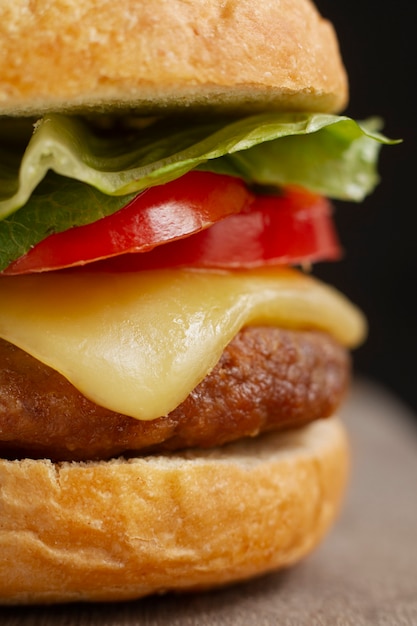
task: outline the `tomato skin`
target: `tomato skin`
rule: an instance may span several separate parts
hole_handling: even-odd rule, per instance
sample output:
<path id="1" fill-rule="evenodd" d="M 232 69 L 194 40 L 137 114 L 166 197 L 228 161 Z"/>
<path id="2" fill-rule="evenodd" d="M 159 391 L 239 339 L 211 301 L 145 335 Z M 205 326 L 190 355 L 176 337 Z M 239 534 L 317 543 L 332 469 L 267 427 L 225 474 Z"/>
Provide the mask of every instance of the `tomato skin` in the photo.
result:
<path id="1" fill-rule="evenodd" d="M 341 256 L 341 249 L 332 218 L 332 205 L 328 200 L 320 196 L 298 189 L 286 189 L 283 196 L 258 196 L 246 210 L 237 215 L 231 215 L 216 223 L 210 228 L 183 239 L 168 243 L 145 254 L 122 255 L 97 264 L 97 270 L 120 271 L 135 271 L 179 267 L 226 270 L 251 268 L 268 265 L 288 265 L 305 264 L 325 260 L 338 260 Z"/>
<path id="2" fill-rule="evenodd" d="M 234 177 L 207 172 L 191 171 L 180 178 L 165 184 L 149 188 L 137 196 L 122 209 L 93 223 L 50 235 L 27 253 L 12 263 L 2 273 L 12 275 L 54 270 L 79 265 L 130 252 L 146 252 L 162 244 L 192 234 L 208 227 L 228 215 L 240 212 L 253 201 L 254 197 L 242 180 Z"/>

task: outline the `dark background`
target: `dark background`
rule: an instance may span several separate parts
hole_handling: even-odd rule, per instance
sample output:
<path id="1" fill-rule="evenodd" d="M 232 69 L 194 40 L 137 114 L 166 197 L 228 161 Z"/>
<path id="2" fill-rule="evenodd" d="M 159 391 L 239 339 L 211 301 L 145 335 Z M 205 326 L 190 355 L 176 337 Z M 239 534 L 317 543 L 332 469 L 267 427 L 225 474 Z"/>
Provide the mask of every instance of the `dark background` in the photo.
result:
<path id="1" fill-rule="evenodd" d="M 417 413 L 417 309 L 416 286 L 417 264 L 417 227 L 416 114 L 413 96 L 417 74 L 417 33 L 413 14 L 413 2 L 402 0 L 392 3 L 372 3 L 368 0 L 337 3 L 333 0 L 317 0 L 316 4 L 322 14 L 333 22 L 338 33 L 341 50 L 350 80 L 350 104 L 345 112 L 356 119 L 377 115 L 385 119 L 384 133 L 390 137 L 403 139 L 402 145 L 382 147 L 379 166 L 381 181 L 375 192 L 361 204 L 336 203 L 336 220 L 345 255 L 341 262 L 317 266 L 314 273 L 341 289 L 366 313 L 370 326 L 368 341 L 353 354 L 356 371 L 384 385 Z"/>

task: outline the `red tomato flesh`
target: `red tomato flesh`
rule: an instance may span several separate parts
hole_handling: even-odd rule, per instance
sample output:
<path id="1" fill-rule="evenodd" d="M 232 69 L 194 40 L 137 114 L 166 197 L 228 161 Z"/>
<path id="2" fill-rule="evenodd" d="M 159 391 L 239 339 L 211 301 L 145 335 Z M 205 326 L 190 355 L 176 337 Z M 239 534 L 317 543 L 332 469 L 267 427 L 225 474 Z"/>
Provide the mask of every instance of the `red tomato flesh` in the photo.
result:
<path id="1" fill-rule="evenodd" d="M 204 172 L 192 171 L 180 178 L 166 184 L 149 188 L 137 196 L 127 205 L 115 213 L 90 224 L 69 229 L 49 236 L 35 246 L 27 253 L 9 265 L 2 273 L 11 275 L 54 270 L 79 265 L 129 252 L 146 252 L 154 247 L 199 231 L 210 226 L 217 221 L 233 213 L 238 213 L 253 201 L 253 196 L 242 180 L 234 177 Z"/>
<path id="2" fill-rule="evenodd" d="M 305 264 L 325 260 L 335 260 L 341 258 L 341 249 L 331 215 L 332 209 L 330 202 L 324 198 L 301 190 L 287 189 L 283 196 L 258 196 L 247 210 L 236 215 L 230 215 L 212 226 L 189 237 L 160 246 L 145 254 L 122 255 L 98 264 L 97 269 L 113 271 L 136 271 L 177 267 L 191 267 L 205 269 L 240 269 L 258 267 L 268 265 L 292 265 Z"/>
<path id="3" fill-rule="evenodd" d="M 114 271 L 136 271 L 169 267 L 190 267 L 212 269 L 248 268 L 264 265 L 300 264 L 340 258 L 341 250 L 332 220 L 332 208 L 330 202 L 321 196 L 299 189 L 285 189 L 281 195 L 255 195 L 237 178 L 205 172 L 195 171 L 167 184 L 149 189 L 116 213 L 87 226 L 77 227 L 48 237 L 19 259 L 13 262 L 3 273 L 11 275 L 60 269 L 107 259 L 94 265 L 96 269 Z"/>

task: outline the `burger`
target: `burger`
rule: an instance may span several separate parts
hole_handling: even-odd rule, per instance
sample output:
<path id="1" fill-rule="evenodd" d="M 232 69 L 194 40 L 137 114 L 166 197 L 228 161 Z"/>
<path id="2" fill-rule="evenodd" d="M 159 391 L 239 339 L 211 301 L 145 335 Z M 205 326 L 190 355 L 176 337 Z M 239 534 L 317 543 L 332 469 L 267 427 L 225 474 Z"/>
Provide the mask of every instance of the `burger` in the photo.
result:
<path id="1" fill-rule="evenodd" d="M 309 0 L 118 1 L 76 0 L 0 3 L 0 133 L 0 597 L 3 604 L 125 600 L 157 593 L 207 589 L 253 577 L 298 562 L 318 544 L 338 514 L 347 480 L 349 461 L 347 435 L 336 413 L 349 388 L 351 351 L 364 340 L 367 325 L 361 312 L 338 291 L 314 278 L 313 263 L 339 259 L 342 253 L 333 219 L 331 200 L 362 201 L 378 182 L 377 160 L 380 147 L 389 140 L 379 133 L 378 119 L 357 122 L 341 114 L 348 98 L 347 79 L 333 27 Z"/>

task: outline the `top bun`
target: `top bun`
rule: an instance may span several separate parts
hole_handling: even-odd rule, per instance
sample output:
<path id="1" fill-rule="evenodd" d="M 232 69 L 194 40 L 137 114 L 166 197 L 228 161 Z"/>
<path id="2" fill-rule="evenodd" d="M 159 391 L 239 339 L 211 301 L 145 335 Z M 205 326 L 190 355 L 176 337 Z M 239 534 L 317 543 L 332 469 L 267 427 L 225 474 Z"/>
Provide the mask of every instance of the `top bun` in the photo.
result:
<path id="1" fill-rule="evenodd" d="M 310 0 L 161 0 L 39 0 L 33 4 L 23 0 L 0 3 L 0 115 L 37 115 L 48 111 L 101 110 L 116 107 L 140 110 L 144 113 L 188 108 L 227 111 L 261 110 L 338 112 L 346 106 L 348 93 L 347 78 L 332 25 L 321 17 Z"/>

